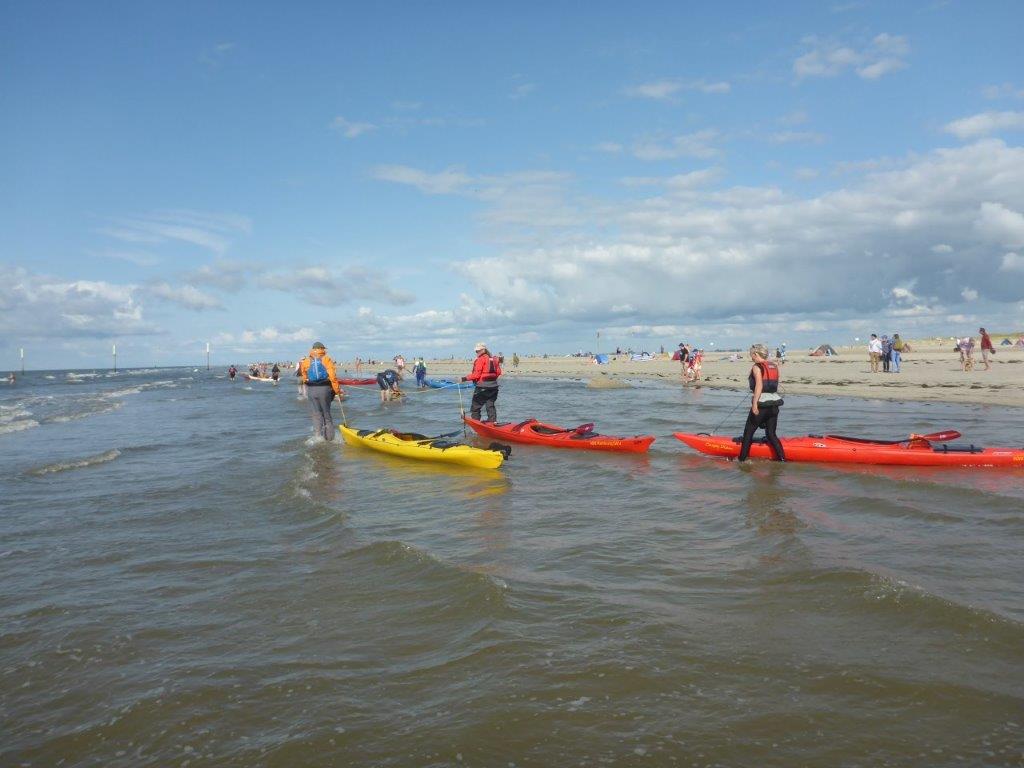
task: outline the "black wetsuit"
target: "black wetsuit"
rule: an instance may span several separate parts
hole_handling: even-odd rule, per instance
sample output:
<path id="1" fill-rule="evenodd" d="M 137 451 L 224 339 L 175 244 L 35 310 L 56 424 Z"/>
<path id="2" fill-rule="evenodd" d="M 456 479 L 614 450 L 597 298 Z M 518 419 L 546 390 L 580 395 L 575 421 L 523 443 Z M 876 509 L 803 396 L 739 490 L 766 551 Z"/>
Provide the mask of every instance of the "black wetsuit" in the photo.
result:
<path id="1" fill-rule="evenodd" d="M 758 414 L 754 415 L 752 408 L 748 413 L 743 433 L 740 452 L 737 460 L 742 462 L 748 458 L 754 434 L 759 429 L 764 428 L 766 438 L 774 453 L 774 461 L 785 461 L 784 449 L 776 433 L 777 422 L 781 400 L 774 402 L 758 402 Z M 763 381 L 763 393 L 774 394 L 777 389 L 777 382 L 773 385 L 765 386 Z M 749 384 L 751 391 L 755 390 L 756 381 L 752 372 L 749 377 Z"/>

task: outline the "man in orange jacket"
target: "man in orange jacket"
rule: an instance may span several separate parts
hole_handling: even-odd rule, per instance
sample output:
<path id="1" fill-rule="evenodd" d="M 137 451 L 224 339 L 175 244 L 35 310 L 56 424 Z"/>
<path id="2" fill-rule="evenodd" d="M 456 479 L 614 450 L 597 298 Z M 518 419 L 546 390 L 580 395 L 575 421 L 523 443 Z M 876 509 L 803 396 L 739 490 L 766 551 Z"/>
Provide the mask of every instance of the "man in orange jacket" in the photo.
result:
<path id="1" fill-rule="evenodd" d="M 305 384 L 314 427 L 314 433 L 320 435 L 327 441 L 333 441 L 335 431 L 330 406 L 335 396 L 343 396 L 343 392 L 337 379 L 334 361 L 327 355 L 325 345 L 319 341 L 314 343 L 308 356 L 301 361 L 298 373 L 301 382 Z"/>
<path id="2" fill-rule="evenodd" d="M 474 393 L 471 404 L 470 417 L 480 421 L 481 409 L 486 406 L 488 421 L 497 422 L 496 407 L 496 401 L 498 394 L 498 378 L 502 375 L 502 371 L 499 360 L 491 355 L 485 344 L 481 342 L 475 345 L 474 350 L 477 356 L 475 360 L 471 374 L 462 378 L 462 381 L 472 381 L 475 385 Z"/>

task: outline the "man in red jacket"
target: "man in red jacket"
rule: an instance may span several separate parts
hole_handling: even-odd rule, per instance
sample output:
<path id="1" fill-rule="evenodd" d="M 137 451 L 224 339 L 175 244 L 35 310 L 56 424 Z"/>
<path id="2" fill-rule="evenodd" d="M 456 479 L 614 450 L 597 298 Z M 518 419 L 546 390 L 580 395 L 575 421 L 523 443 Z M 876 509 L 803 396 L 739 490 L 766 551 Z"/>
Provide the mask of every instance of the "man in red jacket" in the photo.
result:
<path id="1" fill-rule="evenodd" d="M 995 354 L 995 350 L 989 335 L 984 327 L 979 328 L 979 330 L 981 337 L 980 345 L 982 354 L 982 360 L 986 370 L 991 370 L 991 365 L 989 361 L 989 354 Z"/>
<path id="2" fill-rule="evenodd" d="M 488 421 L 497 422 L 496 405 L 496 399 L 498 395 L 498 379 L 502 374 L 500 363 L 497 358 L 492 356 L 484 343 L 480 342 L 475 345 L 474 349 L 476 356 L 471 374 L 462 378 L 462 381 L 472 381 L 475 385 L 474 393 L 471 404 L 470 417 L 476 420 L 480 420 L 482 408 L 486 405 Z"/>

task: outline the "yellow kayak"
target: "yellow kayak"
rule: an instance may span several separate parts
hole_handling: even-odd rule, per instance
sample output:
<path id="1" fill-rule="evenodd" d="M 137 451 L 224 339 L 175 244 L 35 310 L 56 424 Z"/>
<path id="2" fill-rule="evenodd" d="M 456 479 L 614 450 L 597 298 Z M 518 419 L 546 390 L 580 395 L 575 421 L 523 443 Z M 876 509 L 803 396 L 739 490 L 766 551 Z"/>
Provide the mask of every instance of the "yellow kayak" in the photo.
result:
<path id="1" fill-rule="evenodd" d="M 426 437 L 421 435 L 395 432 L 388 430 L 358 430 L 342 425 L 338 427 L 346 444 L 360 446 L 374 450 L 407 458 L 480 468 L 493 469 L 499 468 L 507 456 L 508 446 L 503 446 L 504 450 L 475 448 L 467 445 L 446 443 L 443 439 Z"/>

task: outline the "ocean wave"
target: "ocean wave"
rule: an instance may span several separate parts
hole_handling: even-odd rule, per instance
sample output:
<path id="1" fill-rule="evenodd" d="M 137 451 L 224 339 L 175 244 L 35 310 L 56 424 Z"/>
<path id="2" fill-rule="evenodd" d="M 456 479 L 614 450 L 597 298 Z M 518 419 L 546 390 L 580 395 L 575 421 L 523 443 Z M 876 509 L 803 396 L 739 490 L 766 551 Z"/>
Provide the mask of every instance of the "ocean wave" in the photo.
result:
<path id="1" fill-rule="evenodd" d="M 88 467 L 109 462 L 114 460 L 121 456 L 121 451 L 117 449 L 113 449 L 102 453 L 85 457 L 81 459 L 55 463 L 29 470 L 25 473 L 34 476 L 43 476 L 49 474 Z"/>
<path id="2" fill-rule="evenodd" d="M 431 602 L 436 603 L 431 610 L 454 610 L 459 612 L 488 605 L 504 605 L 507 583 L 496 577 L 446 562 L 426 551 L 397 540 L 382 540 L 346 552 L 346 558 L 364 562 L 372 572 L 380 573 L 382 568 L 391 571 L 389 581 L 397 585 L 416 584 L 421 588 L 434 593 L 433 599 L 425 595 L 421 596 L 422 607 L 427 608 Z"/>
<path id="3" fill-rule="evenodd" d="M 115 401 L 116 402 L 106 402 L 96 407 L 75 413 L 56 416 L 46 420 L 47 423 L 65 423 L 88 417 L 110 413 L 115 411 L 122 407 L 123 403 Z"/>
<path id="4" fill-rule="evenodd" d="M 23 420 L 15 421 L 0 424 L 0 434 L 4 434 L 27 430 L 39 426 L 39 422 L 32 419 L 25 419 Z"/>

